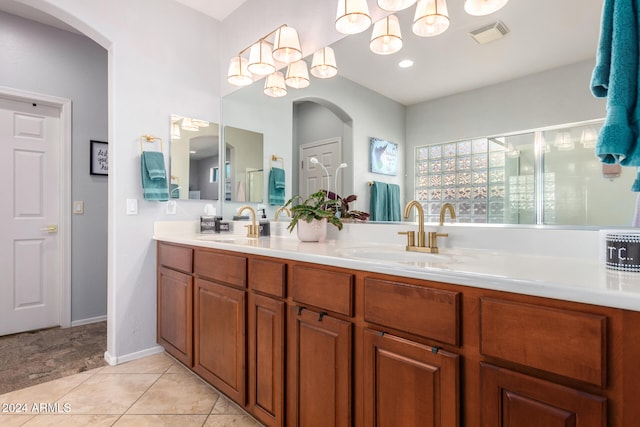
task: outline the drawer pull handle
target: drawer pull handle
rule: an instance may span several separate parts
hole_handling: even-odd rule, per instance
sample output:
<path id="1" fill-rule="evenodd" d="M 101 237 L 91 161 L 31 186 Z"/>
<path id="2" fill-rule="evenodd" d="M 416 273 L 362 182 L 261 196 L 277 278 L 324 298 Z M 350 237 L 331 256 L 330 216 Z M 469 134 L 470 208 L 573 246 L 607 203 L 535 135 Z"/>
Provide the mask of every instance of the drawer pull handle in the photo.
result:
<path id="1" fill-rule="evenodd" d="M 301 306 L 300 306 L 298 307 L 297 308 L 297 312 L 298 316 L 300 316 L 305 307 Z"/>
<path id="2" fill-rule="evenodd" d="M 437 354 L 440 349 L 440 347 L 432 347 L 431 350 L 433 354 Z"/>
<path id="3" fill-rule="evenodd" d="M 325 312 L 320 312 L 319 315 L 318 321 L 321 322 L 323 318 L 327 313 Z"/>

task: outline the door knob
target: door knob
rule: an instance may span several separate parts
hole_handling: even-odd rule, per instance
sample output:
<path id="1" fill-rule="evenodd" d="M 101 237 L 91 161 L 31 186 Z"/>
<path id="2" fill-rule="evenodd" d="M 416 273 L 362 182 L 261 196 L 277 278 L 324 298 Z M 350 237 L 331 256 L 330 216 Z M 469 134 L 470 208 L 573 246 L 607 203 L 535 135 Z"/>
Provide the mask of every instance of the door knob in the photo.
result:
<path id="1" fill-rule="evenodd" d="M 55 225 L 50 225 L 45 228 L 41 228 L 40 231 L 46 231 L 49 233 L 56 233 L 58 230 L 58 226 L 54 224 Z"/>

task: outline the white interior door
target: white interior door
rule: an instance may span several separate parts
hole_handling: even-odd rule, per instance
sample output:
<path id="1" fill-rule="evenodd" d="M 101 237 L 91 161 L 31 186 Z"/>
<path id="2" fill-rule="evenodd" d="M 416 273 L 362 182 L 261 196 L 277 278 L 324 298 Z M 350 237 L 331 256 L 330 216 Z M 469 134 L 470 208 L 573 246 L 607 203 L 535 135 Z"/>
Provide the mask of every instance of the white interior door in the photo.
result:
<path id="1" fill-rule="evenodd" d="M 339 182 L 337 192 L 335 186 L 334 177 L 336 168 L 341 164 L 341 138 L 334 138 L 326 140 L 305 144 L 300 146 L 301 171 L 300 175 L 299 186 L 300 196 L 305 198 L 321 189 L 328 189 L 341 195 L 341 181 Z M 314 164 L 309 160 L 314 157 L 327 169 L 327 173 L 319 164 Z"/>
<path id="2" fill-rule="evenodd" d="M 58 241 L 59 207 L 59 173 L 58 169 L 61 143 L 60 120 L 61 110 L 55 107 L 0 97 L 0 186 L 2 195 L 0 209 L 0 335 L 60 325 L 60 257 Z"/>

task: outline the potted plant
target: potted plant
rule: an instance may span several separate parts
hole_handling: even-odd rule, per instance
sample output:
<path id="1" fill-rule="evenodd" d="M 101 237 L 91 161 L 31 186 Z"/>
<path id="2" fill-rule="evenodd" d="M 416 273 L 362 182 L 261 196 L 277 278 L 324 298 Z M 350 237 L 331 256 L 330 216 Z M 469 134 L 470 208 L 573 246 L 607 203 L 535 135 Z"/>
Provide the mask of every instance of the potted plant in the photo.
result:
<path id="1" fill-rule="evenodd" d="M 357 195 L 353 194 L 345 197 L 342 197 L 337 194 L 330 191 L 327 197 L 332 200 L 338 201 L 338 215 L 342 221 L 349 219 L 355 221 L 365 221 L 369 219 L 370 215 L 369 213 L 357 210 L 351 210 L 349 204 L 357 199 Z"/>
<path id="2" fill-rule="evenodd" d="M 302 241 L 323 241 L 326 237 L 326 231 L 327 223 L 330 223 L 341 230 L 343 226 L 341 219 L 336 215 L 337 207 L 341 203 L 337 200 L 328 199 L 326 190 L 321 190 L 312 194 L 305 200 L 299 195 L 294 196 L 285 203 L 284 207 L 288 207 L 291 212 L 291 221 L 287 229 L 291 232 L 297 225 L 298 238 Z M 300 201 L 300 203 L 293 205 L 294 201 Z"/>

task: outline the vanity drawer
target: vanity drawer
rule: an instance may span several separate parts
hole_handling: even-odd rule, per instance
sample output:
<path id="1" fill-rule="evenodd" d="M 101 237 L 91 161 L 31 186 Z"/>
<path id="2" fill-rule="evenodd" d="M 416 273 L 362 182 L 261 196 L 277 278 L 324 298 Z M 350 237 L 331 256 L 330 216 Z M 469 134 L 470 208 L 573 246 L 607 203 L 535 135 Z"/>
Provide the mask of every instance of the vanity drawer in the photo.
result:
<path id="1" fill-rule="evenodd" d="M 366 278 L 364 282 L 364 318 L 366 322 L 374 323 L 453 345 L 459 345 L 460 329 L 460 293 L 397 282 Z"/>
<path id="2" fill-rule="evenodd" d="M 606 334 L 607 320 L 605 316 L 488 298 L 481 298 L 481 354 L 494 357 L 600 386 L 606 386 Z"/>
<path id="3" fill-rule="evenodd" d="M 249 287 L 253 290 L 280 298 L 285 298 L 286 274 L 286 264 L 279 262 L 257 259 L 249 259 Z"/>
<path id="4" fill-rule="evenodd" d="M 245 257 L 214 252 L 195 250 L 195 260 L 194 265 L 195 273 L 199 276 L 211 279 L 220 282 L 240 287 L 246 288 L 247 284 L 247 269 L 246 267 L 247 261 Z"/>
<path id="5" fill-rule="evenodd" d="M 193 270 L 193 249 L 187 247 L 168 244 L 166 243 L 158 243 L 158 264 L 169 268 L 191 274 Z"/>
<path id="6" fill-rule="evenodd" d="M 354 277 L 352 274 L 294 265 L 292 268 L 291 289 L 290 290 L 292 298 L 297 302 L 305 304 L 309 304 L 322 309 L 349 316 L 353 316 Z"/>

